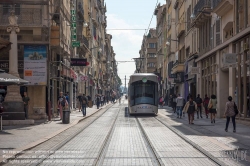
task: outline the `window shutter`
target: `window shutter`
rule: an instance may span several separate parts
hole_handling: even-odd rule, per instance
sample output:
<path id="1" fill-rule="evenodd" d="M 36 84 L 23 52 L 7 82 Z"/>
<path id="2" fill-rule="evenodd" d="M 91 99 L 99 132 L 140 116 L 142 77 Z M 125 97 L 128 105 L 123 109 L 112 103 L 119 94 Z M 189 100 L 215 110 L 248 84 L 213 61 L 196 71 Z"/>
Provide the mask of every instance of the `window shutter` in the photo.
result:
<path id="1" fill-rule="evenodd" d="M 221 43 L 220 36 L 220 20 L 216 20 L 216 46 L 217 46 Z"/>

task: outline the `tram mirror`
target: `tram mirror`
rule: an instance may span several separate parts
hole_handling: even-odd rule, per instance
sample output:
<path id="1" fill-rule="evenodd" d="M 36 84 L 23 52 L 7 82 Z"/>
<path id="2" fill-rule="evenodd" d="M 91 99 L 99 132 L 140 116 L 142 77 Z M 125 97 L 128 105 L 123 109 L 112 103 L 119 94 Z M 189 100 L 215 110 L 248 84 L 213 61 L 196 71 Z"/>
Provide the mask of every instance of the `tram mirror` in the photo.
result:
<path id="1" fill-rule="evenodd" d="M 146 83 L 147 82 L 147 78 L 144 77 L 142 80 L 143 83 Z"/>

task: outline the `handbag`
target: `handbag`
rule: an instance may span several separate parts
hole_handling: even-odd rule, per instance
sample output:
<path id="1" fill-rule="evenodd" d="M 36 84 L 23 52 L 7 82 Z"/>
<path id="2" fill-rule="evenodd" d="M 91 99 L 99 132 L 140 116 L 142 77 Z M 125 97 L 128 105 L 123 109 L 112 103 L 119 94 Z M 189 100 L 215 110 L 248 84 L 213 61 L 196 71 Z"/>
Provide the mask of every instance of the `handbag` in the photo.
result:
<path id="1" fill-rule="evenodd" d="M 208 109 L 212 109 L 213 106 L 212 101 L 210 101 L 208 107 Z"/>
<path id="2" fill-rule="evenodd" d="M 234 111 L 236 116 L 239 112 L 237 107 L 234 101 Z"/>

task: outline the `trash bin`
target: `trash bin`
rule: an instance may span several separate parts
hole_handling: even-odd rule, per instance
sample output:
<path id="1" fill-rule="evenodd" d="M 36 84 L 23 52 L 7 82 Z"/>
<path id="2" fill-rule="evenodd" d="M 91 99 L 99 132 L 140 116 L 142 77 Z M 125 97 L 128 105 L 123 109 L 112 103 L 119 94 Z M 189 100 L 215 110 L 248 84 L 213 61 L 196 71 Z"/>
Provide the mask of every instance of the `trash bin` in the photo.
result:
<path id="1" fill-rule="evenodd" d="M 68 110 L 64 110 L 63 112 L 63 116 L 62 120 L 63 124 L 69 124 L 70 122 L 70 111 Z"/>

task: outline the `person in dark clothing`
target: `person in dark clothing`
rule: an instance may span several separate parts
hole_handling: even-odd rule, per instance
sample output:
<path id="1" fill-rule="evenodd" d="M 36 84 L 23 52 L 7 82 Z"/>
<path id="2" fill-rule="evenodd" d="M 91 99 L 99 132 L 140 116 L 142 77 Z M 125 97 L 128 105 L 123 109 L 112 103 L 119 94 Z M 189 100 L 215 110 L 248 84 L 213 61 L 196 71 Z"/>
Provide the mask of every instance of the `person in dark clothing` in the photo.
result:
<path id="1" fill-rule="evenodd" d="M 176 102 L 177 96 L 175 94 L 173 95 L 172 106 L 174 113 L 176 112 Z"/>
<path id="2" fill-rule="evenodd" d="M 199 94 L 198 94 L 196 99 L 197 109 L 197 119 L 199 119 L 199 112 L 200 114 L 201 119 L 202 117 L 202 99 L 201 99 Z"/>
<path id="3" fill-rule="evenodd" d="M 206 116 L 207 119 L 209 114 L 208 104 L 210 99 L 207 95 L 206 93 L 204 100 L 203 101 L 203 105 L 205 110 Z"/>
<path id="4" fill-rule="evenodd" d="M 82 110 L 83 116 L 86 116 L 86 108 L 88 105 L 88 100 L 86 96 L 84 95 L 86 94 L 83 94 L 82 99 Z"/>
<path id="5" fill-rule="evenodd" d="M 30 99 L 27 95 L 27 92 L 24 92 L 23 103 L 24 101 L 24 106 L 25 118 L 28 119 L 28 103 Z"/>
<path id="6" fill-rule="evenodd" d="M 77 98 L 79 102 L 79 113 L 81 111 L 82 103 L 82 95 L 80 93 L 77 97 Z"/>
<path id="7" fill-rule="evenodd" d="M 189 124 L 194 124 L 193 122 L 194 118 L 194 114 L 197 109 L 197 105 L 195 101 L 193 101 L 193 98 L 189 96 L 189 101 L 185 104 L 184 108 L 184 112 L 187 112 L 188 114 Z"/>
<path id="8" fill-rule="evenodd" d="M 96 97 L 96 101 L 97 109 L 99 109 L 100 103 L 100 97 L 97 93 Z"/>

